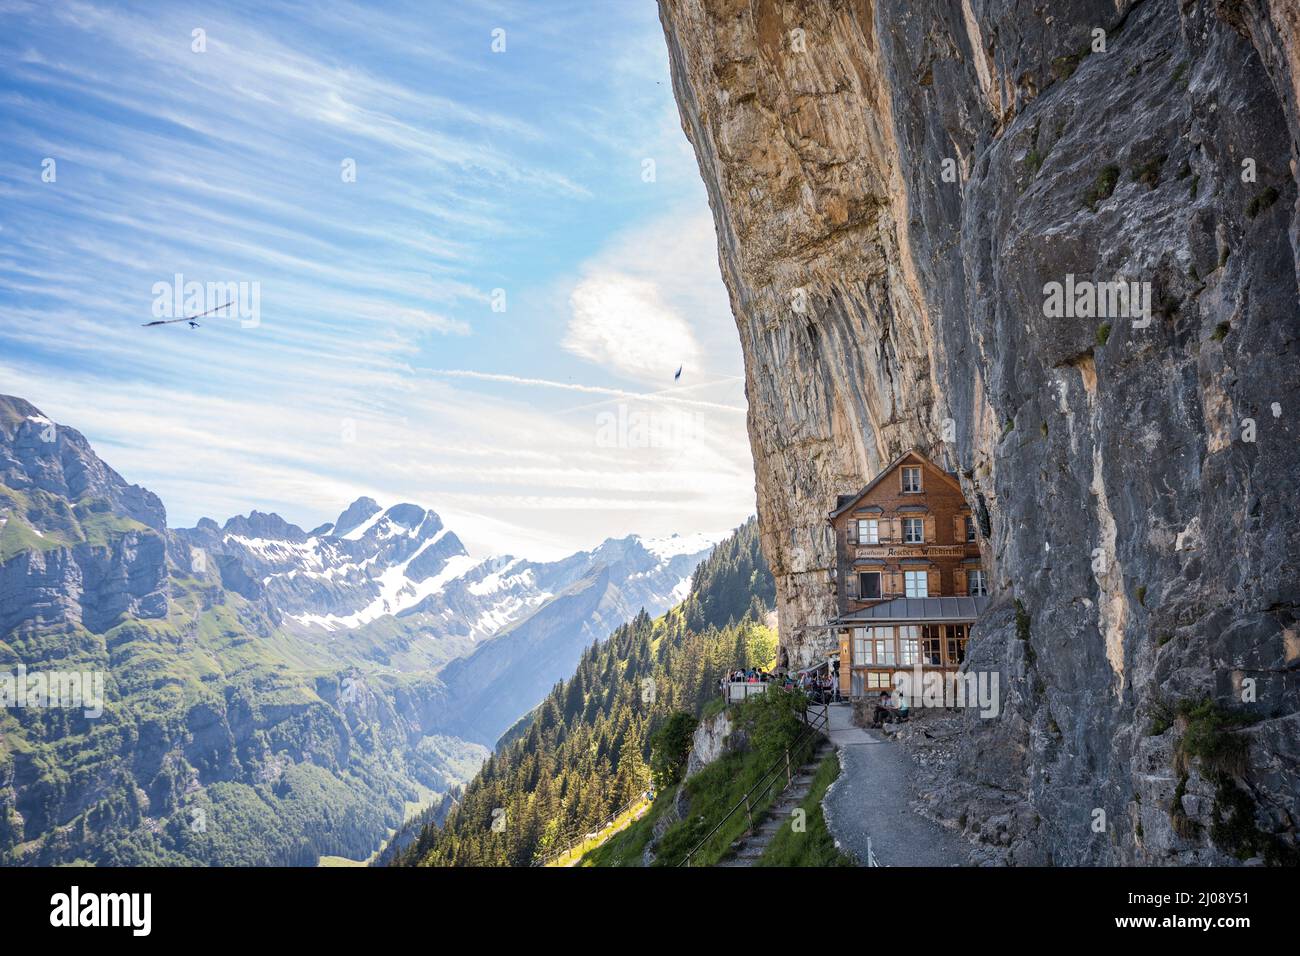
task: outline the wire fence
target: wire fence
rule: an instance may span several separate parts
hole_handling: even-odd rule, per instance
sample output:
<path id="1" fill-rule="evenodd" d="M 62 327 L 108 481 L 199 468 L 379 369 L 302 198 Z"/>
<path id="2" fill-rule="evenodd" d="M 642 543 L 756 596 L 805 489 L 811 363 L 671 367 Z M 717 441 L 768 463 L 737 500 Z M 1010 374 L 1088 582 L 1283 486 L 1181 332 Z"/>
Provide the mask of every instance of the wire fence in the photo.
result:
<path id="1" fill-rule="evenodd" d="M 570 841 L 561 848 L 554 850 L 535 860 L 530 866 L 541 867 L 549 866 L 588 842 L 599 838 L 600 834 L 609 829 L 622 818 L 637 808 L 638 804 L 646 803 L 647 807 L 652 800 L 652 791 L 648 790 L 637 795 L 617 810 L 595 830 L 588 831 L 580 837 L 570 834 Z"/>

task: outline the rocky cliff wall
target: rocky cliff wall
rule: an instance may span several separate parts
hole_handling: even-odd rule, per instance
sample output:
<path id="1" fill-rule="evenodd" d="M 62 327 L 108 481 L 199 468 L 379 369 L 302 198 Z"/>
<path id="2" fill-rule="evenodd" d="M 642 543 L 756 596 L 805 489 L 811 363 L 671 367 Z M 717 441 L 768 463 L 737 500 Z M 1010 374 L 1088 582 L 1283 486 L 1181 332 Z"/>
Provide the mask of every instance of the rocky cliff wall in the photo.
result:
<path id="1" fill-rule="evenodd" d="M 837 494 L 856 490 L 889 459 L 914 445 L 960 475 L 968 500 L 988 519 L 982 543 L 996 601 L 977 629 L 969 666 L 999 673 L 1003 704 L 997 720 L 970 719 L 941 805 L 973 833 L 992 814 L 1010 820 L 1009 860 L 1077 863 L 1274 861 L 1295 853 L 1300 797 L 1297 698 L 1297 458 L 1297 154 L 1300 12 L 1283 0 L 1021 2 L 1005 0 L 659 0 L 677 99 L 711 199 L 723 267 L 744 354 L 763 546 L 777 579 L 782 642 L 796 661 L 813 657 L 825 635 L 814 628 L 832 609 L 833 544 L 824 519 Z M 1105 283 L 1134 282 L 1134 303 L 1150 298 L 1149 319 L 1115 299 L 1090 309 L 1085 297 L 1050 316 L 1049 283 Z M 1230 761 L 1197 751 L 1229 740 Z"/>

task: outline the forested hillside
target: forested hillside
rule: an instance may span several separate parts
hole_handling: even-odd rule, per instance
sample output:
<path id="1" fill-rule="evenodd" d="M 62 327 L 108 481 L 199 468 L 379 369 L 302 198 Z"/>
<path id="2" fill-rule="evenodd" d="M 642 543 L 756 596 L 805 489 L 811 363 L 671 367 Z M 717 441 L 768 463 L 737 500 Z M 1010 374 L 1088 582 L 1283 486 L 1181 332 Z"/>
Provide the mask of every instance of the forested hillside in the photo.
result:
<path id="1" fill-rule="evenodd" d="M 775 652 L 776 634 L 762 622 L 774 603 L 774 583 L 759 549 L 757 522 L 752 518 L 717 548 L 696 570 L 687 600 L 656 620 L 643 613 L 585 652 L 573 677 L 555 687 L 545 701 L 503 737 L 496 752 L 447 813 L 442 826 L 428 825 L 393 862 L 398 865 L 459 866 L 525 866 L 598 825 L 648 786 L 649 739 L 671 712 L 682 711 L 698 714 L 715 694 L 717 676 L 728 667 L 768 663 Z"/>

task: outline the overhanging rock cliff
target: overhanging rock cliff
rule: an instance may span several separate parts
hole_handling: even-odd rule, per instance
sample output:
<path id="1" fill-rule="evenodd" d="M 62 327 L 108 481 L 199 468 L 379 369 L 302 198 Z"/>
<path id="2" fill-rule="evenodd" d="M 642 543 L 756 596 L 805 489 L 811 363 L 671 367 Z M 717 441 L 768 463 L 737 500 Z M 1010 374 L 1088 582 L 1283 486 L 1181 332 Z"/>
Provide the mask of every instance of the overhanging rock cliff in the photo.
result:
<path id="1" fill-rule="evenodd" d="M 1022 3 L 1005 0 L 660 0 L 676 95 L 708 189 L 745 361 L 763 545 L 778 582 L 782 640 L 794 660 L 811 660 L 826 638 L 814 627 L 832 612 L 833 545 L 824 518 L 832 502 L 911 446 L 957 472 L 980 519 L 996 602 L 977 630 L 969 666 L 1000 672 L 1004 707 L 997 721 L 968 719 L 945 809 L 972 833 L 997 813 L 1013 860 L 1068 864 L 1293 860 L 1300 814 L 1297 595 L 1298 356 L 1296 164 L 1300 90 L 1300 8 L 1285 0 Z M 1048 284 L 1134 282 L 1151 298 L 1150 319 L 1084 303 L 1048 317 Z"/>

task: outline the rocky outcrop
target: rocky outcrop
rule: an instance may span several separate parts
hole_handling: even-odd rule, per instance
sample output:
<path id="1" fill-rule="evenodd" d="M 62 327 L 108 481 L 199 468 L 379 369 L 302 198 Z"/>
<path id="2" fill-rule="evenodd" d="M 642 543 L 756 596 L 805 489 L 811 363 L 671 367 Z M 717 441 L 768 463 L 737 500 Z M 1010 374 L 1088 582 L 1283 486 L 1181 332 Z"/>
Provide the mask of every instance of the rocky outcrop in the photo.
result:
<path id="1" fill-rule="evenodd" d="M 160 500 L 148 490 L 129 484 L 95 455 L 85 438 L 74 429 L 56 424 L 23 399 L 0 395 L 0 641 L 23 626 L 80 627 L 101 634 L 125 615 L 154 619 L 167 615 L 169 590 L 166 567 L 166 513 Z"/>
<path id="2" fill-rule="evenodd" d="M 690 800 L 685 782 L 728 753 L 742 751 L 749 745 L 745 733 L 736 728 L 727 709 L 699 721 L 692 735 L 692 743 L 683 777 L 683 784 L 675 788 L 673 798 L 652 826 L 650 836 L 642 853 L 642 866 L 653 865 L 659 846 L 668 828 L 690 816 Z"/>
<path id="3" fill-rule="evenodd" d="M 93 501 L 107 503 L 109 510 L 160 532 L 166 529 L 166 513 L 160 498 L 142 487 L 128 483 L 94 453 L 85 437 L 75 429 L 54 423 L 31 404 L 14 396 L 0 395 L 0 485 L 19 492 L 39 492 L 67 502 Z M 60 515 L 45 513 L 45 517 L 57 522 Z"/>
<path id="4" fill-rule="evenodd" d="M 695 730 L 684 776 L 690 778 L 729 751 L 743 748 L 743 740 L 733 739 L 734 728 L 728 711 L 724 710 L 720 713 L 700 721 Z"/>
<path id="5" fill-rule="evenodd" d="M 707 187 L 743 352 L 764 550 L 777 578 L 782 644 L 795 662 L 816 656 L 833 603 L 833 546 L 824 517 L 837 494 L 855 491 L 883 464 L 913 446 L 957 473 L 978 516 L 996 598 L 977 630 L 968 666 L 999 672 L 1004 705 L 997 720 L 970 718 L 957 749 L 963 825 L 979 829 L 989 813 L 1009 822 L 1012 858 L 1065 864 L 1223 862 L 1295 852 L 1300 793 L 1295 785 L 1297 701 L 1297 413 L 1288 383 L 1299 380 L 1296 187 L 1300 14 L 1281 0 L 1019 3 L 1003 0 L 660 0 L 676 96 Z M 1256 723 L 1227 729 L 1249 753 L 1239 768 L 1208 767 L 1180 743 L 1194 723 L 1164 716 L 1203 698 Z M 1149 316 L 1116 298 L 1090 305 L 1086 296 L 1119 279 L 1150 300 Z M 1070 308 L 1054 309 L 1051 283 L 1080 292 Z M 1228 839 L 1226 820 L 1240 820 L 1243 839 Z"/>
<path id="6" fill-rule="evenodd" d="M 43 626 L 80 625 L 93 633 L 101 633 L 128 615 L 153 619 L 165 617 L 168 607 L 164 541 L 161 536 L 149 531 L 124 533 L 107 546 L 78 545 L 47 550 L 29 550 L 0 565 L 0 634 L 7 634 L 29 622 Z"/>

